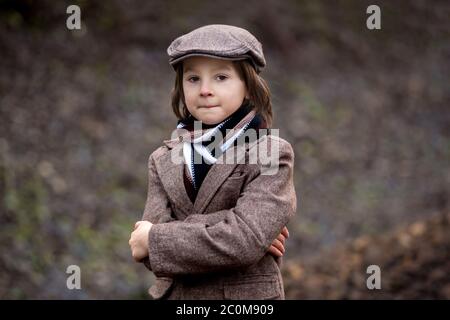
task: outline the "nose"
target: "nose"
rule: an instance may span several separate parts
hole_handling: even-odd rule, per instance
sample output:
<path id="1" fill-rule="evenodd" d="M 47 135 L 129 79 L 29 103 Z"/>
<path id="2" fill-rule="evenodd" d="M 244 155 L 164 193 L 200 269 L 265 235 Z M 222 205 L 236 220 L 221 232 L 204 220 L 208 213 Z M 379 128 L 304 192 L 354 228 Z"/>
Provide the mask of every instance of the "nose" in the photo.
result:
<path id="1" fill-rule="evenodd" d="M 201 86 L 200 91 L 200 95 L 203 97 L 211 96 L 213 94 L 209 84 L 208 85 L 207 81 L 204 81 Z"/>

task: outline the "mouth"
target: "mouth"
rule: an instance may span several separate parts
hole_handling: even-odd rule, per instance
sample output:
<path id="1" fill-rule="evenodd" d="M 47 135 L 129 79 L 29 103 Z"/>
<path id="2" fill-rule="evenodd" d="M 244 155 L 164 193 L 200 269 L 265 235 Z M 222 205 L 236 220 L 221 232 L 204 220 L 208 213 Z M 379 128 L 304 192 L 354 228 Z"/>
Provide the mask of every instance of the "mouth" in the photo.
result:
<path id="1" fill-rule="evenodd" d="M 206 106 L 201 106 L 198 108 L 204 108 L 208 109 L 218 107 L 218 105 L 204 105 Z"/>

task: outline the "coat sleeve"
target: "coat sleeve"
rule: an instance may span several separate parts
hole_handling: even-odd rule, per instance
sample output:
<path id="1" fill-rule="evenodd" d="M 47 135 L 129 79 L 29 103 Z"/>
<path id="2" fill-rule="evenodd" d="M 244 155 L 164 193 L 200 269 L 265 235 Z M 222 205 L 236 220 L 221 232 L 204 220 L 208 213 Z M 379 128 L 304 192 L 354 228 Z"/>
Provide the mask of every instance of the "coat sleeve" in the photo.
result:
<path id="1" fill-rule="evenodd" d="M 147 197 L 143 215 L 141 220 L 145 220 L 155 224 L 164 223 L 168 223 L 176 220 L 173 216 L 171 207 L 167 195 L 157 174 L 153 157 L 159 152 L 159 149 L 149 156 L 148 163 L 148 182 Z M 152 271 L 148 256 L 140 261 L 151 271 Z"/>
<path id="2" fill-rule="evenodd" d="M 156 276 L 167 276 L 172 277 L 178 275 L 206 273 L 239 268 L 251 265 L 259 261 L 266 253 L 271 244 L 296 211 L 296 198 L 293 180 L 293 172 L 294 154 L 289 142 L 280 143 L 279 162 L 278 171 L 272 175 L 261 174 L 262 170 L 246 185 L 234 208 L 204 215 L 204 220 L 196 214 L 192 220 L 178 221 L 153 225 L 149 233 L 149 259 L 152 270 Z"/>

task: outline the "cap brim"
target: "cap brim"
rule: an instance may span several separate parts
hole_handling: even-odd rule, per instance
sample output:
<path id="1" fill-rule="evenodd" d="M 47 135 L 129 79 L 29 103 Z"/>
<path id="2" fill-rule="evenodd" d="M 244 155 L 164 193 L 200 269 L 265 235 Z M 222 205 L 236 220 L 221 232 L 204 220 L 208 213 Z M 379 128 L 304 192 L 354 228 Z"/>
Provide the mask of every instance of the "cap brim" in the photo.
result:
<path id="1" fill-rule="evenodd" d="M 211 54 L 199 52 L 191 52 L 193 53 L 188 53 L 174 59 L 170 59 L 169 62 L 176 71 L 176 65 L 187 58 L 195 56 L 201 56 L 208 57 L 225 60 L 230 60 L 234 61 L 243 60 L 249 59 L 253 66 L 259 74 L 260 69 L 256 66 L 251 56 L 246 54 L 238 57 L 230 57 Z"/>

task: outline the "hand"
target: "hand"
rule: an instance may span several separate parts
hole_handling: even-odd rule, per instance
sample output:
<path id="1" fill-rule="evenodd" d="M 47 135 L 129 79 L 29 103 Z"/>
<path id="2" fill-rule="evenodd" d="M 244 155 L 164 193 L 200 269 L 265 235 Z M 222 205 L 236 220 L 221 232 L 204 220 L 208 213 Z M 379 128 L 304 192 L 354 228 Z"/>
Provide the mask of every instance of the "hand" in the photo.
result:
<path id="1" fill-rule="evenodd" d="M 280 257 L 284 255 L 285 251 L 285 239 L 289 237 L 289 233 L 287 227 L 284 227 L 281 232 L 278 236 L 272 243 L 268 251 L 271 254 L 276 257 Z"/>
<path id="2" fill-rule="evenodd" d="M 148 256 L 148 234 L 153 224 L 147 221 L 138 221 L 135 225 L 134 230 L 131 235 L 129 242 L 133 257 L 136 262 L 140 262 L 143 259 Z"/>

